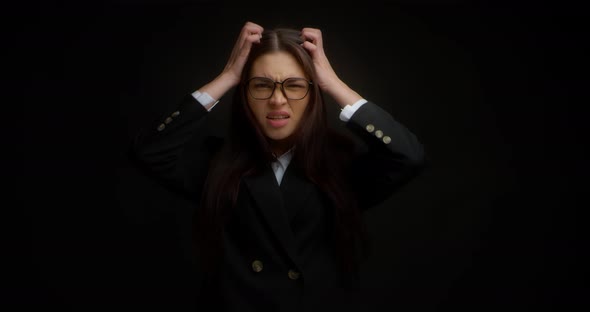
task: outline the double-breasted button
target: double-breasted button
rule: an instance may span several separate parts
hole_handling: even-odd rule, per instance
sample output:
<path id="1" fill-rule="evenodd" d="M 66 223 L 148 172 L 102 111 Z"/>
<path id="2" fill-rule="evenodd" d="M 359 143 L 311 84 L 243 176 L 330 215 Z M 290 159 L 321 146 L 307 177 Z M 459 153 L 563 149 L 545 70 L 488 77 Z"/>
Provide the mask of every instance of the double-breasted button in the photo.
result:
<path id="1" fill-rule="evenodd" d="M 254 260 L 251 265 L 254 272 L 261 272 L 263 268 L 263 264 L 262 261 L 258 260 Z"/>
<path id="2" fill-rule="evenodd" d="M 369 133 L 373 132 L 375 128 L 374 129 L 374 125 L 370 124 L 369 123 L 366 127 L 366 129 Z"/>
<path id="3" fill-rule="evenodd" d="M 157 128 L 158 131 L 161 131 L 165 129 L 165 124 L 161 123 L 163 124 L 160 124 Z"/>
<path id="4" fill-rule="evenodd" d="M 383 136 L 383 132 L 381 130 L 377 130 L 375 131 L 375 135 L 377 138 L 381 138 Z"/>
<path id="5" fill-rule="evenodd" d="M 385 144 L 389 144 L 391 142 L 391 138 L 388 136 L 384 136 L 383 139 L 382 139 Z"/>
<path id="6" fill-rule="evenodd" d="M 167 117 L 164 122 L 166 124 L 170 124 L 168 123 L 172 122 L 172 118 L 171 117 Z"/>
<path id="7" fill-rule="evenodd" d="M 292 280 L 296 280 L 300 277 L 300 273 L 296 271 L 292 270 L 289 270 L 288 273 L 288 277 Z"/>

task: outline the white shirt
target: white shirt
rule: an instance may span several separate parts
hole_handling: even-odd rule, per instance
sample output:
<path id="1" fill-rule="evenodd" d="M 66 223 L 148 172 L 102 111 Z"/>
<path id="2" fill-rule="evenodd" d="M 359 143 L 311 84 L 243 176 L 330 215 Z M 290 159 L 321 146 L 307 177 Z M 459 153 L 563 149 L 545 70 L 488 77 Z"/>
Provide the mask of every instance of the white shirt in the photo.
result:
<path id="1" fill-rule="evenodd" d="M 293 154 L 293 147 L 290 150 L 279 156 L 275 162 L 271 163 L 271 166 L 273 170 L 278 183 L 280 185 L 284 174 L 292 158 Z M 352 116 L 363 104 L 367 103 L 367 100 L 361 99 L 351 105 L 346 105 L 341 111 L 339 116 L 340 120 L 345 122 L 349 121 Z M 191 94 L 198 102 L 206 108 L 212 103 L 214 104 L 206 110 L 210 111 L 219 101 L 215 101 L 210 95 L 205 92 L 196 91 Z"/>
<path id="2" fill-rule="evenodd" d="M 284 174 L 288 166 L 289 165 L 293 155 L 293 147 L 286 152 L 277 158 L 277 161 L 271 163 L 271 166 L 274 172 L 277 181 L 280 186 Z"/>

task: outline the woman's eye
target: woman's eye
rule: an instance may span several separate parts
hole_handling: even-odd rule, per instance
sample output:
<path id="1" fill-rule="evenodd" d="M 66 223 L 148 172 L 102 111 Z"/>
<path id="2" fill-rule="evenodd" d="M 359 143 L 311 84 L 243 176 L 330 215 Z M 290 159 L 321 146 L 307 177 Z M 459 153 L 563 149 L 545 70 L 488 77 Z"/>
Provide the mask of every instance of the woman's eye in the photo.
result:
<path id="1" fill-rule="evenodd" d="M 288 85 L 285 87 L 290 88 L 304 88 L 304 86 L 299 84 L 291 84 L 293 85 Z"/>

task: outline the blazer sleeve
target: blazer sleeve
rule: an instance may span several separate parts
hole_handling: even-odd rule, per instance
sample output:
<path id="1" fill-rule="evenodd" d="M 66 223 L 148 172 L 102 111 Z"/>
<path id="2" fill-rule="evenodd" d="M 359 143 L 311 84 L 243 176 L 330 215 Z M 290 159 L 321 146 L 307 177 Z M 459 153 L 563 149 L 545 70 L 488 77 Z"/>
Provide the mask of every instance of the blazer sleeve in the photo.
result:
<path id="1" fill-rule="evenodd" d="M 419 174 L 425 166 L 425 157 L 424 146 L 412 132 L 402 124 L 396 120 L 386 111 L 374 103 L 367 102 L 357 110 L 345 125 L 362 144 L 352 163 L 350 171 L 353 189 L 356 191 L 361 209 L 365 210 L 377 205 L 389 197 L 397 190 Z"/>
<path id="2" fill-rule="evenodd" d="M 171 190 L 179 193 L 189 199 L 198 199 L 200 195 L 208 170 L 209 161 L 215 152 L 222 146 L 223 136 L 212 135 L 205 126 L 205 122 L 208 111 L 188 93 L 178 106 L 152 125 L 139 131 L 132 141 L 131 155 L 134 161 L 149 175 L 157 179 Z"/>

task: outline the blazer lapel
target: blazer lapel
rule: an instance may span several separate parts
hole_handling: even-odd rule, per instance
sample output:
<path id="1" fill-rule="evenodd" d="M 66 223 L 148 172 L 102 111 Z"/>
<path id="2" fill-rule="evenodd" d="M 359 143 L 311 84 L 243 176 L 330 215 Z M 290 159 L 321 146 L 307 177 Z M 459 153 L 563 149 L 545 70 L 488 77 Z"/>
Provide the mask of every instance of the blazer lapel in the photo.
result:
<path id="1" fill-rule="evenodd" d="M 304 206 L 311 192 L 313 186 L 311 182 L 307 181 L 303 174 L 304 173 L 292 164 L 288 166 L 281 183 L 280 188 L 283 195 L 283 199 L 289 222 L 290 222 L 292 231 L 296 231 L 293 225 L 293 221 Z"/>
<path id="2" fill-rule="evenodd" d="M 244 182 L 254 199 L 257 205 L 273 233 L 281 244 L 285 251 L 295 264 L 298 264 L 296 257 L 295 240 L 289 222 L 281 192 L 275 176 L 270 165 L 260 174 L 252 176 L 244 177 Z"/>

